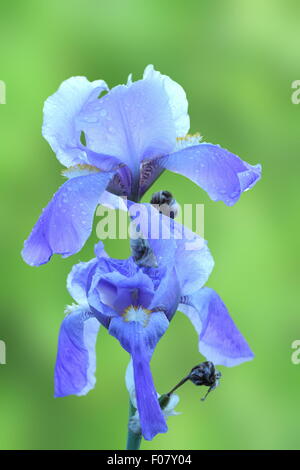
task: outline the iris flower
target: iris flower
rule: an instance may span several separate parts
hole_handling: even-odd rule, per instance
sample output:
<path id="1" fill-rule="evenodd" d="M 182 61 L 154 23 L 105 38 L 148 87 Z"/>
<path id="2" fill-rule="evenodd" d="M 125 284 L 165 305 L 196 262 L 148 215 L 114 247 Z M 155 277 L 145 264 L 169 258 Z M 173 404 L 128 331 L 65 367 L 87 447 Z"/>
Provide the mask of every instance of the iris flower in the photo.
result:
<path id="1" fill-rule="evenodd" d="M 231 319 L 227 310 L 219 296 L 211 289 L 203 287 L 207 280 L 213 267 L 212 257 L 205 243 L 200 250 L 194 250 L 191 258 L 182 257 L 182 239 L 173 244 L 161 244 L 159 253 L 155 253 L 160 259 L 159 267 L 142 267 L 136 264 L 132 257 L 125 260 L 112 259 L 107 256 L 100 241 L 95 248 L 96 257 L 89 262 L 76 264 L 68 277 L 67 287 L 76 304 L 68 308 L 67 315 L 61 325 L 55 371 L 55 396 L 60 397 L 72 394 L 84 395 L 94 387 L 96 363 L 95 346 L 99 328 L 102 324 L 130 355 L 132 362 L 135 392 L 139 421 L 144 438 L 150 440 L 158 433 L 167 432 L 166 417 L 160 407 L 150 368 L 150 361 L 157 343 L 166 332 L 176 310 L 180 310 L 188 316 L 197 331 L 200 351 L 207 359 L 221 365 L 233 366 L 252 359 L 253 355 L 247 343 Z"/>
<path id="2" fill-rule="evenodd" d="M 144 72 L 143 79 L 133 82 L 130 76 L 126 85 L 119 85 L 109 90 L 105 82 L 101 80 L 90 82 L 84 77 L 73 77 L 63 82 L 57 91 L 46 100 L 44 108 L 43 135 L 52 148 L 61 164 L 66 167 L 63 173 L 68 179 L 58 190 L 42 213 L 24 245 L 23 258 L 29 265 L 40 265 L 48 262 L 54 253 L 69 256 L 79 251 L 91 233 L 94 214 L 97 204 L 117 196 L 126 196 L 136 203 L 165 169 L 181 174 L 203 188 L 214 202 L 220 200 L 230 206 L 237 202 L 242 192 L 248 190 L 260 179 L 261 165 L 252 166 L 218 145 L 202 142 L 200 137 L 188 135 L 190 125 L 186 95 L 181 86 L 149 65 Z"/>

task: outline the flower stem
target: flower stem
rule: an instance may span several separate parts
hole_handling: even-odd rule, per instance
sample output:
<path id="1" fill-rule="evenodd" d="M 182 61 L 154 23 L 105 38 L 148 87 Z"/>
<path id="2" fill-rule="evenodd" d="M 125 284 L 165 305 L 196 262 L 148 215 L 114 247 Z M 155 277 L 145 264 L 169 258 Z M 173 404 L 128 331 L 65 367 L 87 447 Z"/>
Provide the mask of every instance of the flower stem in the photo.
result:
<path id="1" fill-rule="evenodd" d="M 173 387 L 171 391 L 167 394 L 165 395 L 171 396 L 171 394 L 185 383 L 190 379 L 190 373 L 189 375 L 182 379 L 177 385 Z"/>
<path id="2" fill-rule="evenodd" d="M 132 432 L 129 428 L 129 423 L 128 421 L 128 426 L 127 443 L 126 450 L 139 450 L 141 443 L 142 438 L 142 434 L 140 433 L 136 433 Z M 129 422 L 131 417 L 135 414 L 136 410 L 136 409 L 132 404 L 130 399 L 129 401 Z"/>

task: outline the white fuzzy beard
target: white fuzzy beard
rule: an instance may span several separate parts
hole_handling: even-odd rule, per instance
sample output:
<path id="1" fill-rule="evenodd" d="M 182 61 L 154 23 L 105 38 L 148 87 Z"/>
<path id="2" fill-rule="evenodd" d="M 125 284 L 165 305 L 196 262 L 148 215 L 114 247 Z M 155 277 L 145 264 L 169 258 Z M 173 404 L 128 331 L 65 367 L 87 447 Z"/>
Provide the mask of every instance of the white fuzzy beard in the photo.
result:
<path id="1" fill-rule="evenodd" d="M 150 315 L 150 311 L 141 307 L 135 307 L 131 306 L 126 309 L 124 314 L 123 315 L 124 321 L 129 322 L 137 322 L 141 324 L 142 326 L 146 327 L 149 321 Z"/>

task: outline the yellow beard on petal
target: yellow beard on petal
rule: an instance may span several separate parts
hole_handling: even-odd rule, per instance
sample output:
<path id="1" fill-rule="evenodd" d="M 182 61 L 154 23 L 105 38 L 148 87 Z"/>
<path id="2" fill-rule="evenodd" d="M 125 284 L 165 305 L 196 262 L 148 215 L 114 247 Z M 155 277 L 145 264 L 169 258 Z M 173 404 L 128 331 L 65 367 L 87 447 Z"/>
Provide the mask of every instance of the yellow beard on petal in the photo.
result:
<path id="1" fill-rule="evenodd" d="M 151 310 L 149 310 L 145 308 L 134 306 L 131 305 L 125 309 L 123 316 L 124 321 L 128 322 L 132 322 L 134 321 L 139 323 L 146 327 L 148 323 L 150 318 Z"/>
<path id="2" fill-rule="evenodd" d="M 188 134 L 182 137 L 177 137 L 176 139 L 177 143 L 176 144 L 176 149 L 177 151 L 185 148 L 191 146 L 197 145 L 201 142 L 202 138 L 199 132 L 194 134 Z"/>
<path id="3" fill-rule="evenodd" d="M 100 170 L 96 167 L 92 165 L 86 164 L 79 164 L 72 166 L 61 171 L 62 175 L 69 179 L 80 176 L 84 176 L 95 173 L 100 172 Z"/>

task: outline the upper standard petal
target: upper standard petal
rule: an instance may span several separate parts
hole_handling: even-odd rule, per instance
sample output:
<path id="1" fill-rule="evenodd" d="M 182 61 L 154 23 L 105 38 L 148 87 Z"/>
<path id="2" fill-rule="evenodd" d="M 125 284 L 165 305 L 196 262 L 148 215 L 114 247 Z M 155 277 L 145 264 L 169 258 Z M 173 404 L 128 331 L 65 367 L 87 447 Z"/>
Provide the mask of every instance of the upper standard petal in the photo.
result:
<path id="1" fill-rule="evenodd" d="M 176 131 L 176 137 L 180 137 L 185 135 L 188 133 L 190 125 L 190 121 L 188 113 L 188 103 L 184 89 L 176 82 L 169 77 L 160 73 L 154 69 L 153 65 L 148 65 L 145 70 L 143 76 L 144 80 L 149 80 L 156 79 L 162 82 L 168 98 L 171 109 Z"/>
<path id="2" fill-rule="evenodd" d="M 88 148 L 98 153 L 112 155 L 118 158 L 128 166 L 137 179 L 139 172 L 140 162 L 144 159 L 164 155 L 174 150 L 176 141 L 176 133 L 168 98 L 161 80 L 154 78 L 150 79 L 137 81 L 128 86 L 124 85 L 117 86 L 101 98 L 90 101 L 86 104 L 77 117 L 77 127 L 84 131 L 86 138 L 86 144 Z"/>
<path id="3" fill-rule="evenodd" d="M 43 136 L 50 144 L 58 159 L 63 165 L 68 166 L 74 165 L 80 163 L 87 163 L 86 154 L 80 143 L 80 137 L 81 131 L 76 125 L 76 117 L 86 103 L 98 97 L 101 92 L 108 89 L 106 83 L 102 80 L 90 82 L 84 77 L 72 77 L 62 83 L 57 91 L 47 99 L 44 105 L 44 116 L 42 132 Z"/>

